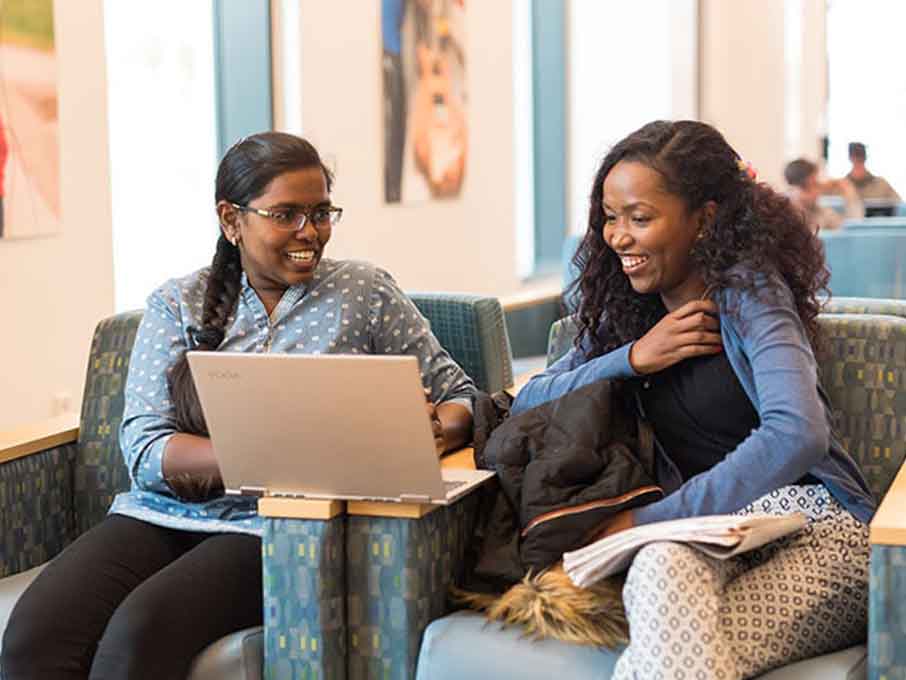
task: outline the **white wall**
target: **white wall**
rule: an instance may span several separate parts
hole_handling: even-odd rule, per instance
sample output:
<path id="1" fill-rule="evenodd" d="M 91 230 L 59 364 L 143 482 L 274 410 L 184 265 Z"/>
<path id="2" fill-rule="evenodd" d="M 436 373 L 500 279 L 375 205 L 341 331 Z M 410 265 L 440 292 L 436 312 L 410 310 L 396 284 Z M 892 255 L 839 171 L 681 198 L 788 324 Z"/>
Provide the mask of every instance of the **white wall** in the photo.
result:
<path id="1" fill-rule="evenodd" d="M 780 185 L 786 157 L 785 144 L 784 1 L 780 0 L 766 0 L 741 2 L 721 0 L 701 0 L 701 119 L 717 127 L 741 156 L 755 166 L 761 179 Z"/>
<path id="2" fill-rule="evenodd" d="M 389 270 L 406 289 L 454 290 L 505 295 L 525 289 L 517 271 L 514 162 L 513 6 L 511 1 L 471 2 L 466 5 L 469 145 L 465 182 L 459 199 L 387 206 L 383 201 L 380 2 L 356 2 L 353 21 L 349 3 L 302 0 L 300 7 L 301 27 L 301 130 L 335 168 L 337 180 L 333 200 L 345 209 L 343 221 L 335 231 L 328 252 L 330 256 L 368 259 Z M 293 130 L 292 121 L 283 121 L 285 127 Z"/>
<path id="3" fill-rule="evenodd" d="M 697 57 L 695 1 L 691 0 L 639 0 L 629 3 L 618 0 L 570 0 L 568 16 L 568 154 L 568 172 L 567 193 L 570 230 L 578 234 L 587 228 L 588 198 L 597 168 L 611 146 L 630 133 L 652 120 L 692 118 L 696 117 L 697 89 L 696 66 Z M 605 64 L 631 64 L 631 67 L 604 68 Z M 644 37 L 630 27 L 644 26 Z"/>
<path id="4" fill-rule="evenodd" d="M 61 234 L 34 240 L 0 241 L 0 305 L 5 319 L 0 337 L 0 357 L 4 387 L 0 392 L 0 429 L 48 417 L 60 411 L 54 395 L 69 395 L 73 410 L 79 407 L 91 335 L 97 321 L 113 312 L 113 291 L 111 231 L 103 22 L 101 0 L 57 0 L 54 8 L 59 91 L 59 132 L 61 163 Z"/>

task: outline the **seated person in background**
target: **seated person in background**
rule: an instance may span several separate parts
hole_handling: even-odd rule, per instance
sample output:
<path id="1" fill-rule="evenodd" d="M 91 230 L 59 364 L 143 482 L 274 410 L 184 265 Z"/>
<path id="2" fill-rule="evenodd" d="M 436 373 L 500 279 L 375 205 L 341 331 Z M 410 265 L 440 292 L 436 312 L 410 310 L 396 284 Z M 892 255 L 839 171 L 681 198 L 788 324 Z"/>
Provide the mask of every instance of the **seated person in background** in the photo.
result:
<path id="1" fill-rule="evenodd" d="M 844 648 L 864 640 L 867 614 L 868 525 L 876 504 L 856 464 L 832 434 L 830 410 L 819 389 L 814 349 L 819 346 L 818 295 L 828 281 L 821 245 L 788 199 L 753 178 L 720 133 L 705 123 L 657 121 L 646 125 L 614 146 L 600 165 L 592 188 L 587 231 L 574 259 L 580 274 L 579 334 L 574 349 L 521 389 L 511 411 L 514 415 L 600 379 L 624 380 L 657 435 L 657 478 L 666 495 L 662 500 L 614 516 L 605 534 L 648 523 L 711 514 L 803 511 L 811 521 L 803 531 L 728 561 L 718 561 L 683 543 L 658 542 L 641 549 L 629 570 L 623 593 L 631 640 L 615 666 L 614 678 L 747 678 L 801 658 Z"/>
<path id="2" fill-rule="evenodd" d="M 851 182 L 844 178 L 834 180 L 820 181 L 818 175 L 818 165 L 806 159 L 800 158 L 787 164 L 784 170 L 784 177 L 789 187 L 788 192 L 791 201 L 804 211 L 809 228 L 815 233 L 820 229 L 831 230 L 838 229 L 844 220 L 864 217 L 862 202 Z M 843 196 L 846 208 L 844 216 L 829 207 L 820 205 L 818 199 L 821 194 L 839 194 Z"/>
<path id="3" fill-rule="evenodd" d="M 4 638 L 2 665 L 6 680 L 84 678 L 184 678 L 194 656 L 223 635 L 262 623 L 261 526 L 254 499 L 223 495 L 217 463 L 187 365 L 186 350 L 219 350 L 249 352 L 411 354 L 420 361 L 438 448 L 457 448 L 470 438 L 472 382 L 437 342 L 421 314 L 388 273 L 364 262 L 324 260 L 324 250 L 343 211 L 330 203 L 331 174 L 309 142 L 288 134 L 270 132 L 251 136 L 235 144 L 221 161 L 216 180 L 216 206 L 221 231 L 212 265 L 180 279 L 170 280 L 151 295 L 136 338 L 126 389 L 120 444 L 133 481 L 131 490 L 117 496 L 106 519 L 63 551 L 37 578 L 16 605 Z"/>
<path id="4" fill-rule="evenodd" d="M 876 199 L 888 200 L 893 203 L 897 203 L 903 201 L 899 195 L 884 178 L 871 174 L 866 168 L 867 151 L 865 144 L 858 142 L 851 142 L 848 147 L 849 160 L 852 164 L 851 170 L 846 177 L 850 180 L 863 200 Z"/>

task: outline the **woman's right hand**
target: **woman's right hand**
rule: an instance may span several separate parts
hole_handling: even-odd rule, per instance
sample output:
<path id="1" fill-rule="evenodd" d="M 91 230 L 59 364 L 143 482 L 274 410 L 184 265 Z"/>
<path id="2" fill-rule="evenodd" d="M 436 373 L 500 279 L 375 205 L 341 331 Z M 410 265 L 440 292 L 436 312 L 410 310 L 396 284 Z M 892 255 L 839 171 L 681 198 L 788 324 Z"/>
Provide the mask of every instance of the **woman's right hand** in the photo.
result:
<path id="1" fill-rule="evenodd" d="M 723 350 L 719 326 L 717 305 L 712 300 L 692 300 L 666 315 L 641 338 L 634 343 L 630 351 L 629 362 L 636 373 L 646 375 L 658 372 L 691 357 L 715 354 Z"/>

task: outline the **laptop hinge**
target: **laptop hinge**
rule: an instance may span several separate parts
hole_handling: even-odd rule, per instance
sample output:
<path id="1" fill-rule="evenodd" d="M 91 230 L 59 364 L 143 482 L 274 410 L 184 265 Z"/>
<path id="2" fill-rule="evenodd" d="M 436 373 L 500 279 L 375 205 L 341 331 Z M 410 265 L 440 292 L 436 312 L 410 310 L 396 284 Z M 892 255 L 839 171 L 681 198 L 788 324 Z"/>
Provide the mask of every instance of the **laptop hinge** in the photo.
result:
<path id="1" fill-rule="evenodd" d="M 428 495 L 420 494 L 400 494 L 400 502 L 407 503 L 430 503 L 431 499 Z"/>
<path id="2" fill-rule="evenodd" d="M 239 491 L 241 496 L 247 496 L 262 497 L 267 495 L 267 487 L 245 486 L 240 486 Z"/>

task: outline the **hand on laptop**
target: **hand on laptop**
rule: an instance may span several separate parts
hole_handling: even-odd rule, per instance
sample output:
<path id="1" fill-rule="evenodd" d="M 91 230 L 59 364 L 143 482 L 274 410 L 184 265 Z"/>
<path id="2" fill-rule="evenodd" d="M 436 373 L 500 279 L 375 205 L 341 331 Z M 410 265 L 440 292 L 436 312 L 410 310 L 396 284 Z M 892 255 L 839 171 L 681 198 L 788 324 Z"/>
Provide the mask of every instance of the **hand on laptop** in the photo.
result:
<path id="1" fill-rule="evenodd" d="M 426 405 L 426 410 L 431 422 L 436 451 L 439 457 L 443 454 L 446 449 L 442 424 L 437 412 L 435 405 L 430 398 L 430 390 L 425 389 Z"/>

